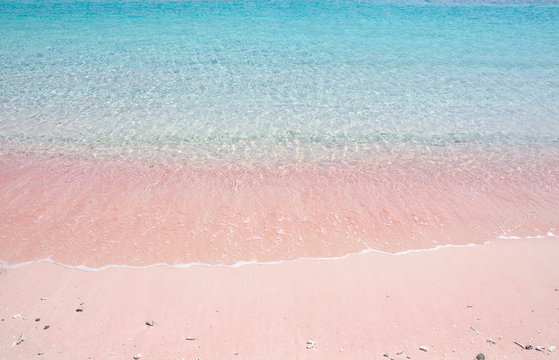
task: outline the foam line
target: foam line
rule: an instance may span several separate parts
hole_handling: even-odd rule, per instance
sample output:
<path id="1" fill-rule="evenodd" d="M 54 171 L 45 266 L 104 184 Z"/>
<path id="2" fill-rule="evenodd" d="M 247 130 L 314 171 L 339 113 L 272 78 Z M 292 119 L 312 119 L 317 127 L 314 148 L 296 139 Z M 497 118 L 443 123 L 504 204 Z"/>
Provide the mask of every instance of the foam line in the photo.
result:
<path id="1" fill-rule="evenodd" d="M 275 265 L 285 263 L 300 261 L 322 261 L 339 260 L 354 256 L 370 253 L 374 253 L 391 256 L 401 256 L 413 253 L 417 253 L 434 251 L 446 248 L 458 248 L 480 246 L 479 244 L 468 243 L 470 244 L 458 245 L 451 244 L 445 245 L 439 245 L 433 248 L 421 249 L 412 249 L 393 253 L 374 249 L 365 249 L 359 252 L 351 253 L 335 257 L 302 257 L 294 259 L 273 261 L 261 262 L 254 260 L 244 260 L 238 261 L 232 264 L 214 264 L 199 262 L 194 262 L 183 264 L 156 263 L 152 264 L 139 266 L 111 264 L 98 267 L 91 267 L 84 265 L 70 265 L 58 262 L 50 258 L 46 258 L 19 263 L 14 264 L 10 264 L 4 260 L 0 260 L 0 264 L 4 270 L 8 270 L 35 263 L 45 262 L 53 264 L 70 269 L 84 271 L 98 271 L 117 268 L 120 269 L 143 269 L 157 267 L 164 267 L 178 269 L 186 268 L 195 266 L 206 267 L 235 268 L 250 265 Z M 489 244 L 486 242 L 481 245 Z"/>
<path id="2" fill-rule="evenodd" d="M 333 257 L 301 257 L 293 259 L 261 262 L 254 260 L 241 260 L 231 264 L 213 264 L 201 262 L 194 262 L 182 264 L 170 264 L 163 262 L 139 266 L 120 264 L 110 264 L 98 267 L 91 267 L 84 265 L 71 265 L 59 262 L 54 260 L 49 257 L 41 259 L 12 264 L 4 260 L 0 259 L 0 265 L 2 269 L 7 270 L 13 269 L 30 264 L 42 262 L 54 264 L 66 268 L 83 271 L 98 271 L 115 268 L 124 269 L 142 269 L 156 267 L 164 267 L 178 269 L 196 266 L 205 267 L 236 268 L 249 265 L 274 265 L 298 261 L 320 261 L 339 260 L 354 256 L 370 253 L 392 256 L 402 256 L 414 253 L 418 253 L 435 251 L 447 248 L 459 248 L 480 246 L 489 244 L 491 241 L 486 241 L 481 244 L 470 243 L 466 244 L 456 244 L 438 245 L 432 248 L 418 249 L 412 249 L 401 251 L 391 252 L 368 248 L 358 252 L 349 253 L 341 256 Z M 530 235 L 522 237 L 510 235 L 502 235 L 495 237 L 498 239 L 507 240 L 530 239 L 541 239 L 558 237 L 552 231 L 548 231 L 545 235 Z"/>
<path id="3" fill-rule="evenodd" d="M 489 244 L 491 241 L 486 241 L 481 244 L 470 243 L 466 244 L 456 244 L 438 245 L 432 248 L 418 249 L 412 249 L 395 252 L 391 252 L 368 248 L 358 252 L 350 253 L 341 256 L 333 257 L 301 257 L 293 259 L 261 262 L 254 260 L 241 260 L 231 264 L 213 264 L 201 262 L 194 262 L 182 264 L 170 264 L 163 262 L 139 266 L 120 264 L 110 264 L 98 267 L 91 267 L 84 265 L 71 265 L 59 262 L 54 260 L 49 257 L 41 259 L 12 264 L 4 260 L 0 259 L 0 268 L 6 270 L 14 269 L 23 266 L 41 262 L 54 264 L 69 269 L 84 271 L 99 271 L 109 269 L 143 269 L 157 267 L 163 267 L 177 269 L 187 268 L 195 266 L 206 267 L 233 268 L 250 265 L 275 265 L 285 263 L 300 261 L 322 261 L 339 260 L 354 256 L 370 253 L 391 256 L 402 256 L 414 253 L 418 253 L 435 251 L 447 248 L 460 248 L 481 246 Z M 502 235 L 495 237 L 498 239 L 507 240 L 530 239 L 541 239 L 558 237 L 551 230 L 544 235 L 530 235 L 522 237 L 510 235 Z"/>

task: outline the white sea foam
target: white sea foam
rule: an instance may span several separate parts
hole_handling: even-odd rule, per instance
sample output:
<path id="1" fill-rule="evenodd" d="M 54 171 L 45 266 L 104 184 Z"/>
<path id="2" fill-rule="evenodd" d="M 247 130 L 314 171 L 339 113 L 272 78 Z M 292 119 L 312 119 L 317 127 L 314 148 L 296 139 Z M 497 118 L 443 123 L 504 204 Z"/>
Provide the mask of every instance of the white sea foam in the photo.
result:
<path id="1" fill-rule="evenodd" d="M 515 239 L 541 239 L 549 237 L 556 237 L 556 235 L 552 232 L 550 231 L 545 234 L 547 235 L 530 235 L 522 237 L 518 236 L 510 235 L 502 235 L 496 237 L 499 239 L 506 239 L 510 240 Z"/>
<path id="2" fill-rule="evenodd" d="M 143 269 L 157 267 L 162 267 L 178 269 L 197 267 L 236 268 L 249 265 L 276 265 L 286 263 L 301 261 L 324 261 L 341 260 L 349 257 L 372 253 L 389 256 L 403 256 L 416 253 L 430 252 L 448 248 L 460 248 L 481 246 L 489 244 L 490 240 L 480 244 L 471 243 L 465 244 L 456 244 L 438 245 L 432 248 L 418 249 L 412 249 L 395 252 L 391 252 L 368 248 L 362 250 L 358 252 L 350 253 L 341 256 L 327 257 L 301 257 L 293 259 L 271 261 L 245 260 L 241 260 L 231 264 L 215 264 L 200 262 L 193 262 L 181 264 L 171 264 L 164 262 L 142 265 L 110 264 L 98 267 L 92 267 L 85 265 L 71 265 L 56 261 L 49 257 L 41 259 L 11 264 L 4 260 L 0 260 L 1 269 L 8 270 L 35 263 L 41 262 L 54 264 L 69 269 L 84 271 L 100 271 L 110 269 Z M 558 237 L 551 231 L 543 235 L 534 235 L 521 237 L 517 236 L 509 236 L 503 235 L 497 236 L 497 239 L 511 240 L 516 239 L 536 239 L 551 238 Z"/>

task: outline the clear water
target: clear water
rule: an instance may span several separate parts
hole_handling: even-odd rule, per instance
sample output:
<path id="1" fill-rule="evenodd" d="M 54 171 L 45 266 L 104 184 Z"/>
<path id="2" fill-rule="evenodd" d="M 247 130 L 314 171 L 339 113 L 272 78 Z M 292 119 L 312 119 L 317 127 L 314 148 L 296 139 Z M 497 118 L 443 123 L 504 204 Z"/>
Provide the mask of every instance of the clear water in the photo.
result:
<path id="1" fill-rule="evenodd" d="M 363 251 L 399 252 L 517 237 L 556 237 L 559 218 L 559 3 L 551 1 L 275 1 L 101 1 L 0 1 L 0 259 L 9 265 L 45 258 L 59 263 L 97 267 L 113 264 L 125 265 L 268 262 L 305 257 L 332 258 Z"/>
<path id="2" fill-rule="evenodd" d="M 301 150 L 304 159 L 341 158 L 333 149 L 349 144 L 358 158 L 370 148 L 415 145 L 426 146 L 471 143 L 505 147 L 536 142 L 556 148 L 559 138 L 559 6 L 553 2 L 437 2 L 415 1 L 123 1 L 1 1 L 0 6 L 0 135 L 2 150 L 71 151 L 102 153 L 126 153 L 139 146 L 147 154 L 180 152 L 185 157 L 235 156 L 241 158 L 294 157 Z"/>

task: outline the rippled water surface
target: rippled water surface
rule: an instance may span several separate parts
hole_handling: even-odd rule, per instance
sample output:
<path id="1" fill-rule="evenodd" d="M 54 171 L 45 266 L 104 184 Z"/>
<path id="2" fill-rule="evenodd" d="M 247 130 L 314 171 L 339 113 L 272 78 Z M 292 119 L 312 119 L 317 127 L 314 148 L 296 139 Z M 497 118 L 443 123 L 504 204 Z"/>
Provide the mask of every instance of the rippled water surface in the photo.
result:
<path id="1" fill-rule="evenodd" d="M 0 4 L 0 134 L 4 142 L 14 141 L 34 148 L 91 145 L 94 151 L 125 151 L 132 145 L 148 146 L 149 152 L 167 146 L 172 149 L 193 146 L 200 157 L 222 150 L 249 156 L 268 155 L 285 150 L 276 145 L 301 146 L 344 144 L 367 146 L 413 143 L 441 145 L 463 142 L 539 141 L 557 143 L 559 132 L 559 8 L 555 3 L 401 2 L 356 1 L 5 1 Z"/>
<path id="2" fill-rule="evenodd" d="M 204 261 L 214 263 L 307 256 L 335 256 L 365 249 L 399 250 L 430 247 L 434 244 L 479 242 L 516 231 L 525 234 L 547 234 L 558 226 L 559 173 L 559 4 L 552 1 L 227 1 L 21 1 L 0 1 L 0 192 L 4 259 L 19 261 L 52 256 L 70 262 L 102 264 Z"/>

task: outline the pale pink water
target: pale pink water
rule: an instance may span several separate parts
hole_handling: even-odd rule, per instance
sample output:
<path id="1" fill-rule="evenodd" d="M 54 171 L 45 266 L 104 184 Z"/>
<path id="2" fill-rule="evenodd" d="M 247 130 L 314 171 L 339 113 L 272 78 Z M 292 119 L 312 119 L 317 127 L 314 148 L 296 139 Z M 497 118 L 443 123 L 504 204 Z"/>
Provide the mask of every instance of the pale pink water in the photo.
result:
<path id="1" fill-rule="evenodd" d="M 443 156 L 373 159 L 355 164 L 316 164 L 288 163 L 281 165 L 235 164 L 216 161 L 201 163 L 175 161 L 157 162 L 138 159 L 61 157 L 42 155 L 3 155 L 0 160 L 0 259 L 11 264 L 46 258 L 62 263 L 95 267 L 110 264 L 144 265 L 156 263 L 180 264 L 196 262 L 215 264 L 231 264 L 241 261 L 273 261 L 306 257 L 334 257 L 369 249 L 393 252 L 452 244 L 482 243 L 500 236 L 549 235 L 559 224 L 559 159 L 542 151 L 538 156 L 525 156 L 520 152 L 501 157 L 479 155 L 474 162 L 447 159 Z"/>

